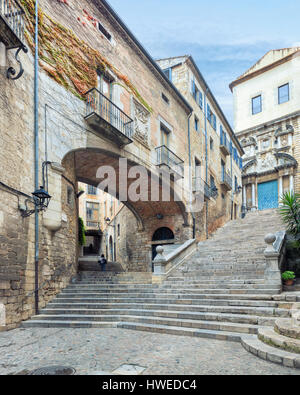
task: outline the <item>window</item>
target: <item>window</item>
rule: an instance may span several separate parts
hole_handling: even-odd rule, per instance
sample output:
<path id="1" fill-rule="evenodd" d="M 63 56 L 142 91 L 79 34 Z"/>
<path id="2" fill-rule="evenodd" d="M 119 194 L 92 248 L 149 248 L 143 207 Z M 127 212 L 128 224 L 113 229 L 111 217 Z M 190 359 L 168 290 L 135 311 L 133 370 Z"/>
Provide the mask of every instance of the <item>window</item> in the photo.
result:
<path id="1" fill-rule="evenodd" d="M 118 236 L 120 236 L 120 225 L 119 223 L 117 227 L 118 231 Z"/>
<path id="2" fill-rule="evenodd" d="M 199 161 L 195 156 L 195 177 L 197 178 L 201 178 L 201 161 Z"/>
<path id="3" fill-rule="evenodd" d="M 86 217 L 87 221 L 93 221 L 97 222 L 99 219 L 99 203 L 86 202 Z"/>
<path id="4" fill-rule="evenodd" d="M 169 146 L 169 135 L 170 133 L 168 129 L 161 124 L 161 145 L 163 145 L 167 147 Z"/>
<path id="5" fill-rule="evenodd" d="M 260 94 L 259 96 L 252 98 L 252 114 L 254 115 L 259 113 L 262 112 L 262 98 Z"/>
<path id="6" fill-rule="evenodd" d="M 97 195 L 97 188 L 91 185 L 88 185 L 87 189 L 87 193 L 90 195 Z"/>
<path id="7" fill-rule="evenodd" d="M 203 109 L 203 95 L 202 93 L 197 87 L 194 80 L 192 80 L 192 94 L 194 98 L 198 104 L 201 109 Z"/>
<path id="8" fill-rule="evenodd" d="M 239 161 L 239 166 L 242 171 L 243 168 L 243 160 L 240 156 Z"/>
<path id="9" fill-rule="evenodd" d="M 198 131 L 199 125 L 199 121 L 197 117 L 195 115 L 195 130 Z"/>
<path id="10" fill-rule="evenodd" d="M 172 81 L 172 69 L 170 68 L 166 68 L 168 69 L 164 69 L 163 72 L 170 81 Z"/>
<path id="11" fill-rule="evenodd" d="M 210 185 L 211 187 L 215 187 L 215 180 L 213 176 L 211 174 L 210 179 Z"/>
<path id="12" fill-rule="evenodd" d="M 105 37 L 110 41 L 111 41 L 112 37 L 111 35 L 104 27 L 99 21 L 98 24 L 98 28 Z"/>
<path id="13" fill-rule="evenodd" d="M 207 104 L 207 119 L 211 124 L 211 116 L 212 114 L 209 104 Z"/>
<path id="14" fill-rule="evenodd" d="M 168 104 L 169 104 L 169 100 L 162 92 L 162 99 Z"/>
<path id="15" fill-rule="evenodd" d="M 214 146 L 214 142 L 212 138 L 210 136 L 210 150 L 213 150 Z"/>
<path id="16" fill-rule="evenodd" d="M 215 114 L 212 113 L 212 125 L 214 129 L 215 131 L 216 129 L 216 118 Z"/>
<path id="17" fill-rule="evenodd" d="M 201 109 L 203 109 L 203 96 L 202 92 L 199 91 L 198 97 L 199 99 L 199 103 L 198 103 Z"/>
<path id="18" fill-rule="evenodd" d="M 234 183 L 235 187 L 235 192 L 239 191 L 238 190 L 238 181 L 236 176 L 234 177 L 235 181 L 235 185 Z"/>
<path id="19" fill-rule="evenodd" d="M 214 129 L 215 131 L 216 129 L 216 117 L 214 113 L 212 111 L 208 103 L 207 105 L 207 119 Z"/>
<path id="20" fill-rule="evenodd" d="M 278 88 L 278 104 L 281 104 L 289 101 L 289 84 L 286 84 Z"/>

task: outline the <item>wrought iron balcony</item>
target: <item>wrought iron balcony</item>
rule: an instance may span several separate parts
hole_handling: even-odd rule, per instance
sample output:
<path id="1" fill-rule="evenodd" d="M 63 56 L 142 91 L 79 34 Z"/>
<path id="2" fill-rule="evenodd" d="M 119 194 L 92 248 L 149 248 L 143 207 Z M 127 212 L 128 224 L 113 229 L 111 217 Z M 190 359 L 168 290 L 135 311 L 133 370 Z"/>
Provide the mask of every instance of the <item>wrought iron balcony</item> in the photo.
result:
<path id="1" fill-rule="evenodd" d="M 132 143 L 133 127 L 133 120 L 128 115 L 97 89 L 94 88 L 86 93 L 87 98 L 86 101 L 86 114 L 85 118 L 88 124 L 96 131 L 120 146 Z"/>
<path id="2" fill-rule="evenodd" d="M 101 222 L 91 221 L 88 220 L 86 223 L 86 227 L 90 229 L 100 229 L 101 224 L 99 223 Z"/>
<path id="3" fill-rule="evenodd" d="M 202 192 L 204 195 L 204 199 L 209 201 L 212 196 L 212 191 L 210 186 L 200 177 L 196 177 L 194 178 L 193 179 L 193 192 L 200 193 L 198 192 Z"/>
<path id="4" fill-rule="evenodd" d="M 230 144 L 225 135 L 223 134 L 221 134 L 220 139 L 220 149 L 223 153 L 225 156 L 230 155 Z"/>
<path id="5" fill-rule="evenodd" d="M 20 5 L 17 0 L 0 0 L 0 18 L 1 22 L 0 27 L 0 41 L 2 41 L 8 49 L 17 48 L 24 45 L 24 17 L 23 19 L 24 11 Z"/>
<path id="6" fill-rule="evenodd" d="M 168 148 L 164 145 L 161 146 L 156 148 L 157 160 L 157 166 L 161 167 L 163 166 L 167 166 L 171 172 L 171 173 L 175 173 L 181 177 L 183 178 L 184 174 L 184 161 L 181 159 Z"/>
<path id="7" fill-rule="evenodd" d="M 18 49 L 15 55 L 16 60 L 19 64 L 20 70 L 16 76 L 16 71 L 13 67 L 9 67 L 7 71 L 7 78 L 15 80 L 21 77 L 24 71 L 21 63 L 18 56 L 22 49 L 25 53 L 28 51 L 24 43 L 24 11 L 23 9 L 17 0 L 0 0 L 0 42 L 4 43 L 7 50 L 18 48 Z"/>
<path id="8" fill-rule="evenodd" d="M 224 188 L 228 190 L 232 190 L 232 177 L 227 172 L 223 171 L 221 173 L 220 183 Z"/>

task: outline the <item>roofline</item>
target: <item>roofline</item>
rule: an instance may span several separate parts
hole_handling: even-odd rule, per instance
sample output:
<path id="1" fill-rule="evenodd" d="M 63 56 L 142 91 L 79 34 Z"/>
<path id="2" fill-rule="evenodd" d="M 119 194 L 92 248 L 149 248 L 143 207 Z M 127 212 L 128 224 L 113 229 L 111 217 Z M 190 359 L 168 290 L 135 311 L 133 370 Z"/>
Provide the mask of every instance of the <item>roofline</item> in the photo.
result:
<path id="1" fill-rule="evenodd" d="M 289 61 L 295 57 L 296 57 L 300 56 L 300 49 L 293 53 L 268 65 L 258 70 L 254 71 L 249 74 L 240 77 L 233 81 L 229 86 L 230 90 L 233 91 L 233 88 L 238 85 L 261 74 L 274 68 Z M 270 52 L 269 50 L 261 59 Z"/>
<path id="2" fill-rule="evenodd" d="M 174 92 L 178 97 L 179 99 L 189 111 L 188 114 L 190 114 L 193 112 L 193 108 L 189 104 L 183 96 L 171 82 L 163 72 L 148 52 L 137 39 L 122 20 L 116 12 L 108 3 L 106 0 L 101 0 L 101 2 L 108 11 L 129 36 L 141 51 L 150 62 L 157 72 L 162 76 L 164 80 Z"/>
<path id="3" fill-rule="evenodd" d="M 240 150 L 241 154 L 245 154 L 245 153 L 241 145 L 227 119 L 216 99 L 209 87 L 207 83 L 191 55 L 187 56 L 187 60 L 190 60 L 203 82 L 206 88 L 208 93 L 209 93 L 217 108 L 225 122 L 227 126 L 230 130 L 232 134 L 234 140 Z"/>

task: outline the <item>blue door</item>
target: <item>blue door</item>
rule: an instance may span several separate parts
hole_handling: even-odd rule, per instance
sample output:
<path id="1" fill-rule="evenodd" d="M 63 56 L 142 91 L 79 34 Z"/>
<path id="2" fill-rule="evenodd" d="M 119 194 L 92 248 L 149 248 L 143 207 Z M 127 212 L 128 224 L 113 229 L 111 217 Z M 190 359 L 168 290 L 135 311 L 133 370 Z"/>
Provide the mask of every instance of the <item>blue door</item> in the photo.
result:
<path id="1" fill-rule="evenodd" d="M 258 209 L 261 210 L 269 209 L 278 207 L 278 180 L 274 180 L 274 181 L 267 182 L 259 184 L 258 185 Z"/>

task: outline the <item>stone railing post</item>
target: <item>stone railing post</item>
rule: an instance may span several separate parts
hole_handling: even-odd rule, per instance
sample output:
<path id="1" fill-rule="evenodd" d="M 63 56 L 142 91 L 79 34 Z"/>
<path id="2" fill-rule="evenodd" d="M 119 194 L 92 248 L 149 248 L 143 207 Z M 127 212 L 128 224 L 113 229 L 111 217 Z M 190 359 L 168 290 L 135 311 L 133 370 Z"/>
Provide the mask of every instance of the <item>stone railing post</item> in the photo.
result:
<path id="1" fill-rule="evenodd" d="M 275 285 L 282 285 L 281 277 L 281 273 L 279 269 L 279 267 L 280 251 L 278 251 L 274 248 L 274 244 L 276 240 L 276 235 L 274 234 L 270 234 L 266 235 L 264 240 L 267 245 L 267 247 L 264 252 L 265 259 L 266 259 L 265 282 L 266 284 Z"/>
<path id="2" fill-rule="evenodd" d="M 158 246 L 156 249 L 157 255 L 154 260 L 153 262 L 154 264 L 154 274 L 157 275 L 161 275 L 165 273 L 165 268 L 167 261 L 163 253 L 164 252 L 164 248 L 162 246 Z"/>

